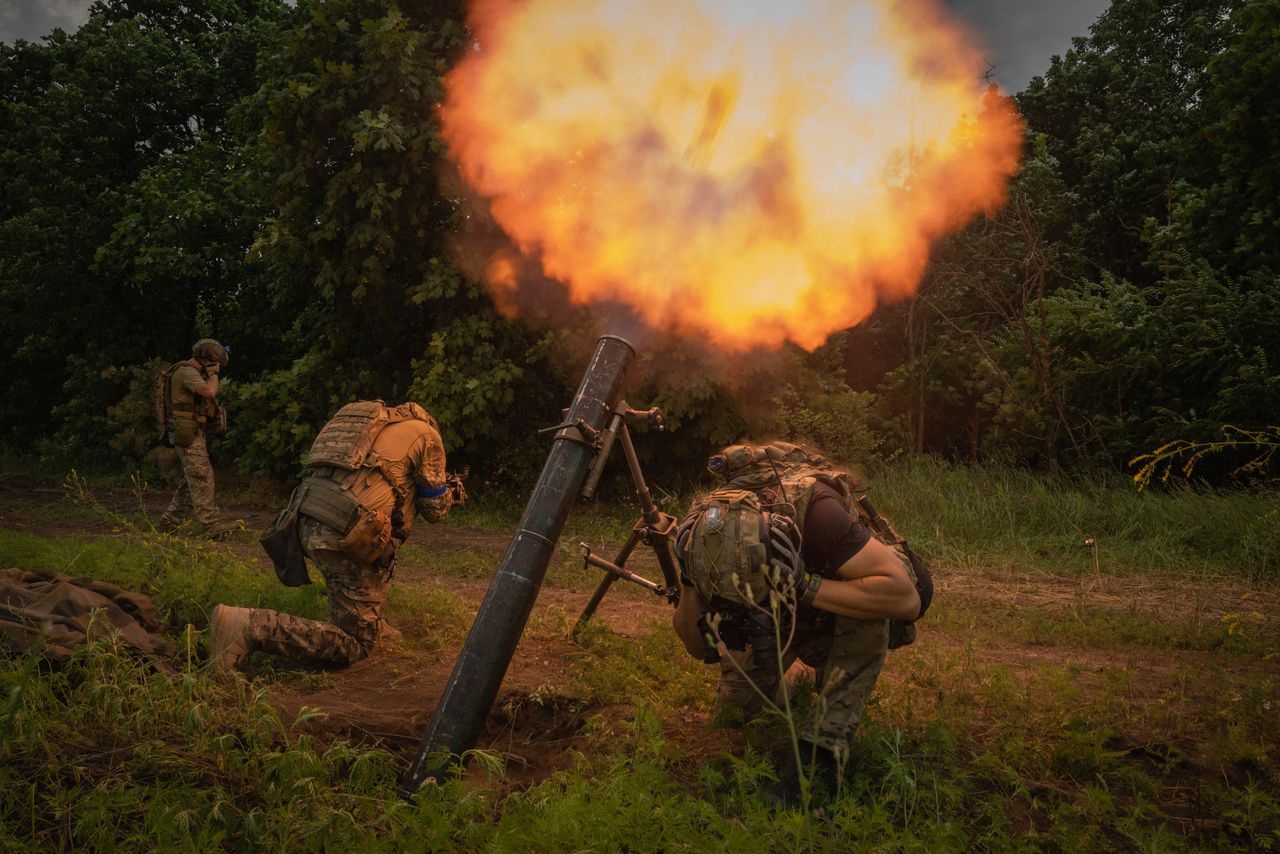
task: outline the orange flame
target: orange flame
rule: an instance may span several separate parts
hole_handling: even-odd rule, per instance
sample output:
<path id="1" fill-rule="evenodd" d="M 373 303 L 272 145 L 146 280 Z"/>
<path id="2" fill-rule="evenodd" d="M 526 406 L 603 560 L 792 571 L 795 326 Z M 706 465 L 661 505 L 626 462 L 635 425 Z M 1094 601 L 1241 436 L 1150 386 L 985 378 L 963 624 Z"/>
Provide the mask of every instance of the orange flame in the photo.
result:
<path id="1" fill-rule="evenodd" d="M 441 109 L 444 136 L 466 182 L 490 203 L 493 216 L 523 253 L 538 259 L 546 275 L 565 283 L 579 304 L 618 299 L 633 306 L 649 324 L 706 339 L 733 350 L 793 342 L 810 349 L 868 317 L 879 299 L 899 299 L 915 291 L 933 239 L 1000 205 L 1017 163 L 1022 128 L 1010 102 L 978 81 L 981 58 L 935 0 L 796 0 L 778 4 L 703 0 L 526 0 L 487 0 L 472 7 L 473 49 L 447 78 L 448 99 Z M 491 265 L 493 285 L 509 298 L 516 266 L 507 261 Z"/>

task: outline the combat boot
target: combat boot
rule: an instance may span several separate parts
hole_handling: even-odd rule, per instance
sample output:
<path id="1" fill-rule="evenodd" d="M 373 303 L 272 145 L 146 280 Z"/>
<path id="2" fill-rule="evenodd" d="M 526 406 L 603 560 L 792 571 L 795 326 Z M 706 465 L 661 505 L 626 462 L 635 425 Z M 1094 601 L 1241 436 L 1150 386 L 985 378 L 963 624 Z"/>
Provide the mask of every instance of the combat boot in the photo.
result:
<path id="1" fill-rule="evenodd" d="M 810 782 L 811 804 L 836 795 L 841 777 L 839 763 L 831 750 L 800 740 L 799 749 L 802 764 L 797 765 L 792 748 L 788 745 L 777 760 L 778 778 L 765 789 L 765 796 L 772 805 L 781 809 L 790 809 L 802 806 L 801 769 Z"/>
<path id="2" fill-rule="evenodd" d="M 397 642 L 403 640 L 403 633 L 384 619 L 381 619 L 379 626 L 379 641 L 392 642 Z"/>
<path id="3" fill-rule="evenodd" d="M 213 609 L 210 616 L 210 659 L 215 669 L 222 672 L 230 672 L 236 668 L 253 647 L 249 629 L 252 609 L 217 604 Z"/>
<path id="4" fill-rule="evenodd" d="M 241 528 L 241 524 L 239 520 L 234 520 L 220 519 L 205 526 L 202 534 L 206 539 L 215 540 L 221 539 Z"/>

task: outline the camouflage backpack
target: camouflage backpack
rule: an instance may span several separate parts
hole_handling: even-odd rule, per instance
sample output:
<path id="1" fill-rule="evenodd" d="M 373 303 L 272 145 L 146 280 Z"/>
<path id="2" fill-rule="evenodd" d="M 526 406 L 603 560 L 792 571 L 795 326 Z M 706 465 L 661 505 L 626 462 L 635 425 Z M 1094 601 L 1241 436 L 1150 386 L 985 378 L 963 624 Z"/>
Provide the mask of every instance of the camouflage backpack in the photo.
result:
<path id="1" fill-rule="evenodd" d="M 687 580 L 711 606 L 760 604 L 771 590 L 784 595 L 774 578 L 791 576 L 787 570 L 800 562 L 801 532 L 814 487 L 820 482 L 836 490 L 852 513 L 857 482 L 851 475 L 838 471 L 825 459 L 789 443 L 777 442 L 764 446 L 734 445 L 709 459 L 709 468 L 726 480 L 723 486 L 696 500 L 678 528 L 677 545 Z"/>
<path id="2" fill-rule="evenodd" d="M 172 375 L 183 362 L 177 362 L 164 369 L 153 378 L 152 395 L 152 412 L 155 423 L 159 430 L 163 432 L 167 427 L 170 414 L 170 390 Z"/>
<path id="3" fill-rule="evenodd" d="M 694 587 L 714 611 L 762 603 L 772 589 L 785 598 L 789 591 L 779 589 L 773 578 L 790 576 L 783 570 L 803 561 L 800 552 L 806 515 L 815 487 L 820 483 L 834 490 L 852 516 L 864 519 L 873 535 L 887 545 L 900 547 L 911 561 L 924 608 L 933 595 L 928 567 L 909 548 L 888 522 L 865 498 L 863 482 L 855 476 L 837 469 L 826 458 L 784 441 L 763 445 L 734 445 L 709 459 L 708 467 L 726 480 L 722 487 L 696 500 L 678 528 L 677 545 L 687 583 Z M 914 640 L 914 627 L 893 620 L 891 646 L 901 646 Z"/>

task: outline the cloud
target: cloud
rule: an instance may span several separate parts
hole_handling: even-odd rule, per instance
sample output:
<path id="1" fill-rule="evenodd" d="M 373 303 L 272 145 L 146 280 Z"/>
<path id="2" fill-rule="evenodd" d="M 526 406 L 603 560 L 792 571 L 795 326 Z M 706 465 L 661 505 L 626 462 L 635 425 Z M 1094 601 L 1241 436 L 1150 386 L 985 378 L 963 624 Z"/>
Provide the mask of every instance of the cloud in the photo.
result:
<path id="1" fill-rule="evenodd" d="M 11 43 L 19 39 L 36 42 L 56 28 L 60 28 L 69 32 L 77 29 L 88 19 L 88 10 L 91 0 L 0 0 L 0 42 Z"/>

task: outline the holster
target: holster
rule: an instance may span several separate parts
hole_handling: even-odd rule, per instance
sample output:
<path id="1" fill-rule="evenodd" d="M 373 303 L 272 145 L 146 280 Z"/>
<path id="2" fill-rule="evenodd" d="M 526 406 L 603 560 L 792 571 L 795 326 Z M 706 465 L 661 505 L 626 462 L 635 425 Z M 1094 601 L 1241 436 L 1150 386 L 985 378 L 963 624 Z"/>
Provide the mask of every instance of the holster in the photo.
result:
<path id="1" fill-rule="evenodd" d="M 288 505 L 280 513 L 258 541 L 271 560 L 278 578 L 286 586 L 295 587 L 312 583 L 307 571 L 298 523 L 298 508 L 302 490 L 300 486 L 292 494 Z"/>

